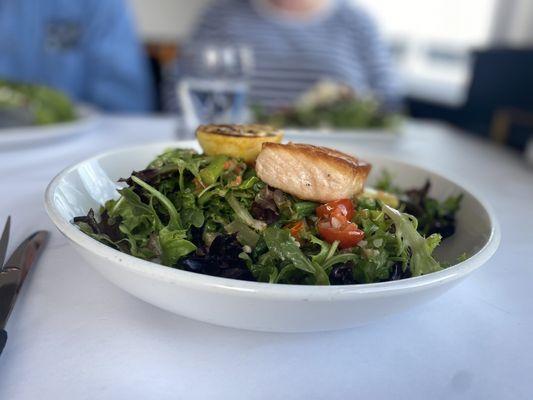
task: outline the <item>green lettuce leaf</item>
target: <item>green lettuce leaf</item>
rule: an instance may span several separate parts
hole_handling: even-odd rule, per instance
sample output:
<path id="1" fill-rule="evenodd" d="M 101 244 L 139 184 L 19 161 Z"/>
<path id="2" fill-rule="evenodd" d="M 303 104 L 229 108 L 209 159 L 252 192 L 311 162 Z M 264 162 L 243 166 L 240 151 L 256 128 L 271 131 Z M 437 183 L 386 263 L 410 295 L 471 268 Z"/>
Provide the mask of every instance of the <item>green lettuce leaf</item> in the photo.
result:
<path id="1" fill-rule="evenodd" d="M 424 238 L 421 234 L 417 232 L 416 227 L 413 223 L 408 214 L 404 214 L 386 204 L 382 204 L 382 209 L 393 222 L 396 228 L 396 234 L 401 243 L 409 248 L 411 252 L 410 263 L 409 263 L 413 277 L 439 271 L 443 269 L 439 263 L 433 258 L 431 254 L 436 245 L 436 237 Z"/>
<path id="2" fill-rule="evenodd" d="M 252 228 L 258 231 L 265 229 L 267 225 L 265 222 L 254 219 L 246 208 L 241 205 L 239 201 L 234 197 L 232 193 L 227 193 L 226 198 L 227 201 L 235 213 L 236 217 L 241 221 Z"/>
<path id="3" fill-rule="evenodd" d="M 159 243 L 161 250 L 161 262 L 165 265 L 170 266 L 174 266 L 179 259 L 196 250 L 196 246 L 186 239 L 186 230 L 171 230 L 167 228 L 163 228 L 159 233 Z"/>
<path id="4" fill-rule="evenodd" d="M 322 267 L 305 256 L 288 230 L 272 227 L 268 227 L 263 232 L 263 236 L 269 250 L 274 254 L 282 261 L 288 261 L 293 264 L 295 268 L 306 272 L 314 276 L 318 285 L 329 285 L 329 279 Z"/>
<path id="5" fill-rule="evenodd" d="M 131 176 L 133 181 L 161 203 L 166 209 L 169 215 L 169 220 L 167 225 L 159 231 L 158 237 L 159 239 L 159 247 L 161 251 L 160 257 L 163 264 L 170 266 L 174 265 L 180 258 L 196 250 L 196 246 L 192 243 L 186 240 L 186 230 L 182 228 L 181 218 L 174 205 L 167 197 L 151 186 L 135 176 Z"/>

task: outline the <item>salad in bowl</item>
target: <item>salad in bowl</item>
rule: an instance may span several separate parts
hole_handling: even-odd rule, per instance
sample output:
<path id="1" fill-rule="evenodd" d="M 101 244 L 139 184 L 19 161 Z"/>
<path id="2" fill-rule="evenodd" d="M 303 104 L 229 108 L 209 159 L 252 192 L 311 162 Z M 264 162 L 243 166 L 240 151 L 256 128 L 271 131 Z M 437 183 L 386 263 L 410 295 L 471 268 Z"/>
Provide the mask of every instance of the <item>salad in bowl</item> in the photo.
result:
<path id="1" fill-rule="evenodd" d="M 109 199 L 98 209 L 90 209 L 86 215 L 76 216 L 72 221 L 81 231 L 102 243 L 124 253 L 171 268 L 218 277 L 275 284 L 312 285 L 355 285 L 400 280 L 441 271 L 449 265 L 438 261 L 432 254 L 442 240 L 454 235 L 457 212 L 461 205 L 462 193 L 439 201 L 429 196 L 430 180 L 418 188 L 397 188 L 385 170 L 373 189 L 364 185 L 373 166 L 364 160 L 324 147 L 293 143 L 281 144 L 282 132 L 263 126 L 200 126 L 197 133 L 205 153 L 186 148 L 171 148 L 156 156 L 146 167 L 120 179 L 119 195 Z"/>

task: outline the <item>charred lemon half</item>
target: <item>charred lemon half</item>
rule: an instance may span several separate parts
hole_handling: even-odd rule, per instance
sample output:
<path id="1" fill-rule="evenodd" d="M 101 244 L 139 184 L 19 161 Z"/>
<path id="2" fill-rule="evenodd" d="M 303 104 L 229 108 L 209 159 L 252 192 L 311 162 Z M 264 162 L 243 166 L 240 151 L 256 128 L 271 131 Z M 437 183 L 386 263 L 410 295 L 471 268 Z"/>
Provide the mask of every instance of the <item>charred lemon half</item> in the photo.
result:
<path id="1" fill-rule="evenodd" d="M 246 163 L 253 163 L 261 150 L 263 143 L 268 142 L 280 143 L 283 137 L 283 132 L 267 125 L 257 125 L 200 125 L 196 131 L 196 136 L 202 148 L 207 155 L 215 155 L 222 154 L 238 158 L 242 158 Z"/>

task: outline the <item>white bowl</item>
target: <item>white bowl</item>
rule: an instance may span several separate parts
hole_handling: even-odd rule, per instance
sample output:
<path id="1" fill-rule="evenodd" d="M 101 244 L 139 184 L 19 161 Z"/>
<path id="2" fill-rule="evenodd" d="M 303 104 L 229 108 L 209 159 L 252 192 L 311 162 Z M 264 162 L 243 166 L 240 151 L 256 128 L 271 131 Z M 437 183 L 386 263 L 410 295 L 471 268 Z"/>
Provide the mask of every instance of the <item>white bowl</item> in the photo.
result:
<path id="1" fill-rule="evenodd" d="M 71 223 L 73 217 L 86 214 L 90 207 L 96 209 L 108 199 L 116 196 L 117 178 L 129 176 L 133 170 L 143 169 L 157 154 L 170 147 L 197 147 L 196 141 L 185 142 L 158 143 L 111 152 L 94 157 L 64 170 L 48 186 L 45 197 L 46 210 L 55 225 L 73 244 L 87 262 L 111 282 L 140 299 L 174 313 L 202 321 L 225 326 L 253 330 L 287 332 L 322 331 L 354 327 L 424 303 L 440 295 L 487 261 L 497 249 L 500 239 L 500 231 L 494 215 L 489 206 L 465 188 L 440 175 L 422 168 L 391 159 L 368 154 L 364 157 L 373 164 L 373 172 L 386 168 L 396 173 L 399 186 L 408 187 L 423 184 L 428 177 L 434 185 L 430 194 L 441 199 L 451 194 L 465 193 L 458 217 L 457 231 L 454 236 L 444 241 L 438 253 L 439 260 L 453 262 L 463 252 L 472 255 L 469 259 L 442 271 L 424 276 L 397 281 L 372 284 L 324 287 L 258 283 L 208 276 L 166 267 L 119 252 L 87 236 Z"/>

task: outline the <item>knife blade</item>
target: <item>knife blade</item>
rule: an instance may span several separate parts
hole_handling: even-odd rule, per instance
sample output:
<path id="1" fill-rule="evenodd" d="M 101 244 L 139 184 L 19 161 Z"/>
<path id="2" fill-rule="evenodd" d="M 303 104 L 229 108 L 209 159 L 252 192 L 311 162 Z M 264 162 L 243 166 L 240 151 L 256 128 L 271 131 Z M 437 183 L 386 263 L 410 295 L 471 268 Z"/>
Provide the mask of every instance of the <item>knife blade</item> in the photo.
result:
<path id="1" fill-rule="evenodd" d="M 5 258 L 9 241 L 10 225 L 11 218 L 10 215 L 7 219 L 3 232 L 0 238 L 0 272 L 3 268 L 3 265 Z"/>
<path id="2" fill-rule="evenodd" d="M 4 266 L 4 270 L 12 268 L 20 269 L 21 273 L 21 286 L 29 271 L 29 270 L 36 260 L 42 248 L 46 242 L 49 233 L 46 231 L 37 231 L 23 241 L 12 254 L 5 264 Z"/>
<path id="3" fill-rule="evenodd" d="M 0 354 L 1 354 L 4 348 L 7 341 L 7 332 L 4 330 L 0 330 Z"/>
<path id="4" fill-rule="evenodd" d="M 5 327 L 15 303 L 19 292 L 29 271 L 34 264 L 46 243 L 48 232 L 44 231 L 38 231 L 30 236 L 20 244 L 8 260 L 0 274 L 0 353 L 1 353 L 7 339 L 7 334 Z"/>
<path id="5" fill-rule="evenodd" d="M 21 284 L 21 270 L 17 268 L 9 268 L 11 269 L 6 269 L 0 272 L 0 329 L 4 329 L 15 302 L 15 300 Z"/>

